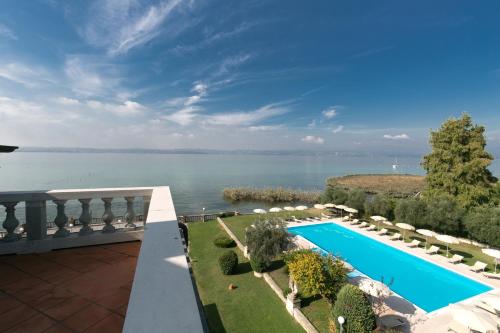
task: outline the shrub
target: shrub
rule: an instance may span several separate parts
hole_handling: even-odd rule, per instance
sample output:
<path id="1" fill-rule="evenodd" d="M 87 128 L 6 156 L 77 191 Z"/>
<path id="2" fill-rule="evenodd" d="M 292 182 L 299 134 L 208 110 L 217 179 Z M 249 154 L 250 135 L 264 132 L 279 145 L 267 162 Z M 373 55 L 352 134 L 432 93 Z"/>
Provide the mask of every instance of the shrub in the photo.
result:
<path id="1" fill-rule="evenodd" d="M 330 302 L 334 300 L 337 293 L 340 289 L 347 281 L 347 270 L 343 262 L 330 255 L 324 256 L 316 252 L 310 250 L 306 251 L 299 251 L 291 260 L 287 260 L 287 265 L 290 275 L 304 293 L 312 295 L 318 294 L 328 299 Z"/>
<path id="2" fill-rule="evenodd" d="M 237 254 L 233 251 L 227 251 L 226 253 L 222 254 L 219 258 L 219 265 L 221 270 L 224 275 L 228 275 L 233 273 L 238 264 L 238 258 Z"/>
<path id="3" fill-rule="evenodd" d="M 342 287 L 337 296 L 337 299 L 333 307 L 332 312 L 333 318 L 337 329 L 340 329 L 337 319 L 340 315 L 345 318 L 345 322 L 343 326 L 344 332 L 355 333 L 365 333 L 372 332 L 376 323 L 376 318 L 370 303 L 365 294 L 357 287 L 351 284 L 347 284 Z"/>
<path id="4" fill-rule="evenodd" d="M 358 189 L 354 189 L 348 192 L 348 198 L 345 205 L 347 205 L 358 210 L 360 216 L 363 215 L 365 202 L 367 198 L 367 197 L 366 193 L 362 190 Z"/>
<path id="5" fill-rule="evenodd" d="M 444 233 L 449 234 L 459 235 L 463 233 L 463 219 L 465 211 L 454 199 L 443 197 L 441 198 L 437 198 L 428 203 L 428 224 L 433 230 Z"/>
<path id="6" fill-rule="evenodd" d="M 220 236 L 220 237 L 215 238 L 213 242 L 215 246 L 222 248 L 230 248 L 236 246 L 236 244 L 234 240 L 228 237 L 224 236 Z"/>
<path id="7" fill-rule="evenodd" d="M 465 218 L 465 228 L 471 238 L 494 247 L 500 247 L 500 208 L 476 208 L 468 213 Z"/>
<path id="8" fill-rule="evenodd" d="M 258 273 L 262 273 L 265 270 L 266 266 L 262 260 L 258 258 L 251 258 L 250 261 L 250 263 L 252 270 Z"/>
<path id="9" fill-rule="evenodd" d="M 270 219 L 265 221 L 258 221 L 254 223 L 254 227 L 247 228 L 246 233 L 246 240 L 248 252 L 251 258 L 258 258 L 259 263 L 265 264 L 265 267 L 269 267 L 273 259 L 279 254 L 286 250 L 290 242 L 290 236 L 283 221 L 279 219 Z"/>
<path id="10" fill-rule="evenodd" d="M 241 201 L 258 201 L 274 203 L 277 202 L 294 202 L 315 203 L 320 200 L 321 192 L 313 191 L 305 191 L 285 188 L 281 187 L 273 188 L 262 188 L 241 187 L 237 188 L 225 188 L 223 191 L 223 195 L 224 199 L 234 202 Z"/>
<path id="11" fill-rule="evenodd" d="M 395 209 L 395 219 L 397 223 L 406 223 L 415 226 L 416 228 L 423 227 L 427 227 L 427 206 L 425 202 L 421 200 L 417 199 L 404 199 L 397 202 Z"/>
<path id="12" fill-rule="evenodd" d="M 321 197 L 321 201 L 325 203 L 329 203 L 329 202 L 337 204 L 343 204 L 347 201 L 348 197 L 348 193 L 341 187 L 337 186 L 333 186 L 327 185 L 324 192 Z"/>
<path id="13" fill-rule="evenodd" d="M 391 200 L 387 195 L 377 194 L 370 199 L 372 200 L 366 200 L 364 210 L 365 208 L 365 213 L 369 216 L 378 215 L 383 216 L 390 220 L 394 220 L 394 208 L 395 204 L 393 200 Z"/>

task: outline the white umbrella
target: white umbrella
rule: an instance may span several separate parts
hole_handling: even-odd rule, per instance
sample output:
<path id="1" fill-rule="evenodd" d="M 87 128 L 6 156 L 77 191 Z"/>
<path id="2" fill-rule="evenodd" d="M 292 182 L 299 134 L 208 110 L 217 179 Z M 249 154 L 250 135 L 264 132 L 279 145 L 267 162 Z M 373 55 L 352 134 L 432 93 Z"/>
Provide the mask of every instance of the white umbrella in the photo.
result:
<path id="1" fill-rule="evenodd" d="M 396 226 L 404 230 L 408 230 L 412 231 L 416 229 L 411 225 L 404 223 L 396 223 Z M 405 237 L 405 232 L 403 230 L 403 241 Z"/>
<path id="2" fill-rule="evenodd" d="M 296 210 L 301 211 L 305 210 L 309 207 L 303 205 L 295 207 Z"/>
<path id="3" fill-rule="evenodd" d="M 458 239 L 452 236 L 446 235 L 437 235 L 434 237 L 440 241 L 446 243 L 447 252 L 446 253 L 447 258 L 449 253 L 448 245 L 451 244 L 457 244 L 459 243 Z"/>
<path id="4" fill-rule="evenodd" d="M 334 208 L 337 206 L 332 203 L 327 203 L 323 205 L 325 206 L 323 207 L 330 208 Z"/>
<path id="5" fill-rule="evenodd" d="M 275 213 L 277 212 L 281 212 L 282 210 L 282 209 L 278 207 L 274 207 L 270 209 L 269 208 L 269 212 Z"/>
<path id="6" fill-rule="evenodd" d="M 416 232 L 422 235 L 426 236 L 425 248 L 427 248 L 428 238 L 429 237 L 435 237 L 436 235 L 436 233 L 430 230 L 424 229 L 417 229 Z"/>
<path id="7" fill-rule="evenodd" d="M 266 214 L 266 210 L 262 209 L 258 208 L 260 209 L 254 209 L 253 212 L 257 214 Z"/>
<path id="8" fill-rule="evenodd" d="M 490 316 L 484 312 L 479 311 L 474 307 L 461 304 L 453 304 L 449 306 L 453 319 L 458 322 L 462 324 L 468 328 L 476 331 L 485 333 L 490 332 L 497 332 L 497 322 Z"/>
<path id="9" fill-rule="evenodd" d="M 335 209 L 336 208 L 341 210 L 345 210 L 346 208 L 350 208 L 344 205 L 336 205 Z"/>
<path id="10" fill-rule="evenodd" d="M 393 226 L 393 223 L 389 221 L 383 221 L 383 224 L 390 225 L 388 226 Z"/>
<path id="11" fill-rule="evenodd" d="M 500 258 L 500 250 L 488 248 L 484 249 L 482 249 L 482 252 L 494 258 L 495 272 L 496 274 L 497 270 L 497 262 Z"/>
<path id="12" fill-rule="evenodd" d="M 497 311 L 500 311 L 500 296 L 489 294 L 490 295 L 486 295 L 480 298 L 480 301 L 488 305 Z"/>
<path id="13" fill-rule="evenodd" d="M 352 214 L 358 213 L 358 210 L 357 210 L 353 208 L 348 207 L 344 208 L 345 211 Z"/>
<path id="14" fill-rule="evenodd" d="M 289 211 L 295 211 L 295 208 L 290 206 L 286 206 L 285 208 L 284 206 L 284 210 Z"/>
<path id="15" fill-rule="evenodd" d="M 325 206 L 321 204 L 316 204 L 315 203 L 314 208 L 319 209 L 325 209 Z"/>
<path id="16" fill-rule="evenodd" d="M 381 282 L 369 279 L 370 278 L 363 278 L 358 285 L 359 288 L 365 293 L 375 297 L 386 297 L 390 296 L 390 290 L 386 285 Z"/>
<path id="17" fill-rule="evenodd" d="M 388 220 L 385 217 L 376 215 L 374 216 L 369 217 L 376 222 L 377 222 L 378 226 L 378 229 L 380 229 L 380 222 Z"/>

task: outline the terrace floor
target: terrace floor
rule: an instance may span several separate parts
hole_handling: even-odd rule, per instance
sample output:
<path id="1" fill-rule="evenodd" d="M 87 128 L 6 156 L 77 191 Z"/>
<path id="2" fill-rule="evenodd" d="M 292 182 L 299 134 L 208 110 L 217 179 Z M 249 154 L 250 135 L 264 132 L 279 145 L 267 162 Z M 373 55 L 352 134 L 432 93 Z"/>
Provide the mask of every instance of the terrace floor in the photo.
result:
<path id="1" fill-rule="evenodd" d="M 122 331 L 141 241 L 58 250 L 40 254 L 0 256 L 0 332 L 103 332 L 110 333 Z"/>

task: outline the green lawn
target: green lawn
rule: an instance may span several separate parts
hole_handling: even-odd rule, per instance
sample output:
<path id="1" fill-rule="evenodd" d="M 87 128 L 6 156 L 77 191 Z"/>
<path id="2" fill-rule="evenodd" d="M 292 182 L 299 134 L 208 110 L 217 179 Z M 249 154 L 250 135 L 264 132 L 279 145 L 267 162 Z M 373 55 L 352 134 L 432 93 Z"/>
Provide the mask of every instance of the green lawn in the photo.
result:
<path id="1" fill-rule="evenodd" d="M 301 310 L 311 322 L 318 330 L 321 333 L 329 333 L 329 328 L 330 306 L 326 300 L 321 298 L 307 298 L 303 300 Z M 225 223 L 244 245 L 245 243 L 245 228 L 249 226 L 259 219 L 259 215 L 242 215 L 223 219 Z M 269 273 L 275 281 L 284 291 L 288 286 L 288 274 L 283 260 L 279 259 L 274 262 L 269 271 Z M 320 211 L 314 209 L 310 209 L 306 211 L 296 211 L 289 213 L 284 213 L 267 214 L 270 216 L 275 216 L 286 217 L 290 215 L 293 215 L 299 218 L 307 216 L 316 216 L 320 215 Z M 260 216 L 260 218 L 265 218 L 265 216 Z"/>
<path id="2" fill-rule="evenodd" d="M 265 282 L 261 279 L 254 277 L 250 265 L 237 248 L 232 248 L 238 254 L 240 262 L 236 274 L 227 276 L 221 273 L 218 264 L 218 257 L 229 249 L 221 249 L 214 246 L 212 242 L 214 238 L 226 234 L 215 220 L 210 222 L 189 224 L 190 255 L 195 278 L 198 289 L 206 314 L 210 332 L 303 332 L 303 330 L 287 312 L 284 305 Z M 238 287 L 234 290 L 227 290 L 230 283 Z"/>

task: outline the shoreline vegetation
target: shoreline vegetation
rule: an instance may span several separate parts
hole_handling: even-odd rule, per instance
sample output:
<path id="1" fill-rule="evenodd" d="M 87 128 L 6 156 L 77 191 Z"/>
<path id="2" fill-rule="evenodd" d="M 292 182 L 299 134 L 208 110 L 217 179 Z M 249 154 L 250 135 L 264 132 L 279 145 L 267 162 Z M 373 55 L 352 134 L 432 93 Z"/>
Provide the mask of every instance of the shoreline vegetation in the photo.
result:
<path id="1" fill-rule="evenodd" d="M 237 187 L 235 188 L 225 188 L 223 191 L 223 195 L 224 199 L 232 202 L 249 201 L 275 203 L 291 203 L 295 202 L 308 203 L 314 203 L 319 202 L 323 191 L 306 191 L 280 187 L 273 188 L 271 187 L 264 188 L 244 187 Z"/>

